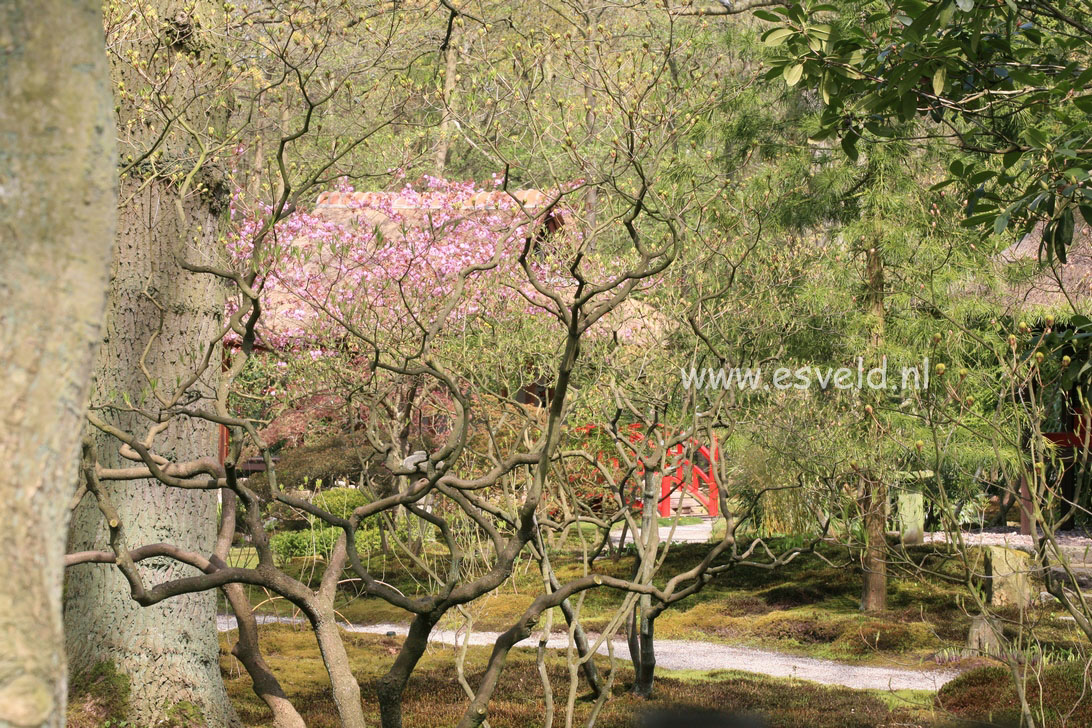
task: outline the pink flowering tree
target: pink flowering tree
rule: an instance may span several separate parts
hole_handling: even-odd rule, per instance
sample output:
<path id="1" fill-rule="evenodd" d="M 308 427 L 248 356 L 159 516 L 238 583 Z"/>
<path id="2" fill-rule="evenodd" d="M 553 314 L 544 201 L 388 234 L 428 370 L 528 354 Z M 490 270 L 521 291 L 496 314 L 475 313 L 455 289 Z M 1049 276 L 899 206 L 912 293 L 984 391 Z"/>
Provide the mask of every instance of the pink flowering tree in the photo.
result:
<path id="1" fill-rule="evenodd" d="M 460 728 L 481 726 L 509 651 L 557 606 L 572 620 L 570 599 L 598 586 L 617 590 L 660 603 L 671 603 L 705 582 L 710 561 L 661 588 L 649 568 L 633 580 L 598 574 L 589 561 L 579 577 L 562 584 L 552 569 L 544 541 L 553 527 L 544 504 L 565 485 L 557 471 L 571 454 L 566 438 L 576 424 L 610 421 L 612 382 L 647 383 L 643 401 L 627 396 L 638 416 L 661 399 L 674 355 L 662 357 L 654 376 L 641 379 L 655 347 L 646 332 L 670 328 L 646 301 L 703 225 L 703 211 L 725 186 L 718 169 L 689 157 L 688 134 L 723 102 L 717 76 L 693 69 L 691 49 L 675 30 L 676 16 L 649 8 L 658 18 L 637 32 L 620 16 L 603 24 L 617 31 L 617 54 L 598 55 L 590 42 L 573 58 L 560 34 L 518 62 L 542 66 L 548 51 L 565 60 L 543 86 L 526 87 L 524 70 L 503 79 L 490 110 L 527 137 L 519 150 L 498 143 L 494 124 L 463 118 L 458 126 L 498 170 L 521 169 L 527 190 L 500 174 L 489 188 L 428 178 L 389 194 L 358 193 L 345 186 L 317 194 L 339 171 L 338 158 L 298 181 L 288 170 L 283 139 L 274 162 L 282 179 L 271 201 L 245 188 L 234 199 L 228 263 L 191 268 L 226 283 L 232 295 L 222 329 L 205 347 L 205 369 L 226 349 L 224 372 L 211 392 L 195 377 L 180 383 L 181 394 L 157 412 L 149 432 L 134 433 L 101 422 L 142 476 L 176 488 L 219 490 L 225 498 L 216 554 L 188 553 L 170 544 L 129 545 L 115 537 L 110 551 L 80 557 L 118 563 L 140 604 L 149 605 L 182 594 L 249 583 L 269 590 L 297 606 L 316 634 L 342 725 L 364 726 L 360 687 L 352 674 L 333 608 L 338 584 L 347 571 L 366 594 L 412 614 L 408 635 L 377 691 L 383 728 L 402 727 L 402 695 L 439 619 L 500 587 L 528 553 L 542 571 L 543 590 L 497 642 L 459 723 Z M 278 483 L 267 417 L 254 417 L 242 403 L 256 396 L 280 403 L 285 412 L 306 405 L 347 423 L 366 437 L 389 481 L 349 514 L 335 513 Z M 319 584 L 304 583 L 277 567 L 261 518 L 262 502 L 236 467 L 245 451 L 265 460 L 271 500 L 306 513 L 340 531 Z M 354 546 L 360 529 L 395 514 L 407 515 L 431 531 L 439 556 L 424 564 L 432 581 L 417 594 L 403 594 L 375 576 Z M 188 417 L 216 423 L 227 429 L 227 456 L 175 463 L 155 451 L 157 429 Z M 152 555 L 182 561 L 198 568 L 198 574 L 148 585 L 137 564 Z M 285 695 L 262 661 L 251 633 L 246 666 L 275 715 Z M 230 566 L 224 557 L 237 517 L 257 554 L 257 566 Z M 592 646 L 573 623 L 578 664 L 602 702 L 610 695 L 595 677 Z M 583 102 L 596 108 L 581 131 L 572 125 L 572 89 L 589 89 Z M 99 493 L 97 479 L 128 477 L 87 464 L 87 490 Z M 245 375 L 258 359 L 270 373 L 254 392 Z M 705 427 L 718 416 L 689 402 L 685 410 Z M 481 550 L 469 553 L 458 529 L 472 528 Z M 683 163 L 702 167 L 701 174 L 680 182 L 677 171 Z M 314 425 L 306 407 L 291 429 L 298 433 Z M 686 86 L 665 80 L 681 70 L 694 76 Z M 531 384 L 539 407 L 518 401 Z M 433 422 L 430 440 L 421 437 L 425 418 Z M 569 106 L 543 110 L 560 98 Z"/>

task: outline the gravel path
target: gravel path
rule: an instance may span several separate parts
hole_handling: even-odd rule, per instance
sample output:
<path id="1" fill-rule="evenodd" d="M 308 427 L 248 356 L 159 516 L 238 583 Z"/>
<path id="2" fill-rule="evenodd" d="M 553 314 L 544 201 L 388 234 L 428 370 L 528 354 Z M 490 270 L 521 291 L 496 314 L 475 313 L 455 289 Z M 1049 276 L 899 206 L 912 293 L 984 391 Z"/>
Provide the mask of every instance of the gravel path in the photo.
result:
<path id="1" fill-rule="evenodd" d="M 1016 549 L 1029 549 L 1033 547 L 1031 536 L 1020 534 L 1018 529 L 1012 528 L 997 528 L 962 532 L 962 539 L 969 545 L 977 545 L 1004 546 Z M 1076 549 L 1087 550 L 1092 554 L 1092 538 L 1082 531 L 1070 531 L 1060 532 L 1055 536 L 1060 546 L 1067 549 Z M 924 535 L 924 540 L 928 543 L 942 543 L 947 541 L 949 536 L 944 532 L 929 532 Z"/>
<path id="2" fill-rule="evenodd" d="M 668 670 L 738 670 L 781 678 L 794 678 L 858 689 L 895 690 L 936 690 L 960 674 L 954 670 L 922 670 L 854 665 L 763 650 L 735 647 L 706 642 L 660 639 L 655 641 L 657 668 Z M 406 625 L 392 624 L 358 625 L 342 625 L 348 632 L 384 635 L 392 633 L 403 637 L 407 632 Z M 452 645 L 466 636 L 449 630 L 433 630 L 430 642 Z M 470 638 L 470 645 L 492 646 L 499 635 L 494 632 L 473 632 Z M 547 647 L 564 650 L 568 644 L 567 635 L 560 633 L 548 639 Z M 234 616 L 217 616 L 218 629 L 225 632 L 236 628 Z M 614 655 L 628 660 L 628 649 L 624 639 L 614 639 Z M 301 619 L 258 615 L 259 622 L 300 623 Z M 525 647 L 537 646 L 537 634 L 520 644 Z M 602 654 L 608 654 L 605 643 L 598 651 Z"/>
<path id="3" fill-rule="evenodd" d="M 658 529 L 660 542 L 666 542 L 670 535 L 672 543 L 704 543 L 709 541 L 711 535 L 713 520 L 707 519 L 698 524 L 680 525 L 676 526 L 672 535 L 672 526 L 660 526 Z M 618 545 L 623 530 L 619 529 L 611 532 L 610 536 L 614 545 Z M 626 535 L 626 544 L 633 544 L 633 534 L 627 528 Z"/>
<path id="4" fill-rule="evenodd" d="M 1020 534 L 1018 529 L 1010 528 L 997 528 L 975 531 L 966 531 L 962 533 L 962 540 L 969 546 L 999 546 L 1029 552 L 1035 551 L 1031 536 Z M 1057 533 L 1056 539 L 1060 548 L 1072 566 L 1079 569 L 1092 567 L 1092 539 L 1085 532 L 1076 530 Z M 925 543 L 944 543 L 948 541 L 948 535 L 943 532 L 932 532 L 924 534 Z"/>

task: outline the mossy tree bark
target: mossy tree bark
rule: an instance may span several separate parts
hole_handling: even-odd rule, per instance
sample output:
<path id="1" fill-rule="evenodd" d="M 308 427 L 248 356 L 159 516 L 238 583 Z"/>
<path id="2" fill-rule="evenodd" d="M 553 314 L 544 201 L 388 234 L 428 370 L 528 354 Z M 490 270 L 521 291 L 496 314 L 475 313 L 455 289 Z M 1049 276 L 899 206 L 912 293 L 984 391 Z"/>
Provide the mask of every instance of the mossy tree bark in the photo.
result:
<path id="1" fill-rule="evenodd" d="M 0 520 L 6 528 L 0 551 L 0 726 L 63 726 L 65 720 L 66 674 L 61 608 L 65 531 L 76 486 L 80 436 L 103 311 L 114 231 L 116 150 L 100 3 L 81 0 L 14 0 L 0 4 L 0 197 L 0 425 Z"/>
<path id="2" fill-rule="evenodd" d="M 158 0 L 147 5 L 149 24 L 117 35 L 112 61 L 120 114 L 117 120 L 124 161 L 135 160 L 121 181 L 121 202 L 105 337 L 99 353 L 91 404 L 98 416 L 143 441 L 152 423 L 145 414 L 170 407 L 177 386 L 199 368 L 208 343 L 215 339 L 223 312 L 225 288 L 214 276 L 186 272 L 183 263 L 215 263 L 224 202 L 215 164 L 194 152 L 216 140 L 196 136 L 223 126 L 227 112 L 205 31 L 214 17 L 204 2 L 185 8 Z M 69 569 L 65 598 L 65 626 L 70 636 L 67 654 L 75 672 L 109 660 L 131 681 L 130 721 L 151 726 L 174 706 L 187 702 L 200 710 L 208 726 L 225 726 L 235 721 L 219 672 L 215 591 L 184 595 L 144 608 L 131 599 L 129 586 L 116 566 L 83 563 Z M 169 488 L 153 480 L 102 483 L 120 516 L 131 547 L 162 542 L 207 555 L 213 550 L 217 527 L 217 494 L 212 491 Z M 174 417 L 165 431 L 156 435 L 152 451 L 174 462 L 217 456 L 217 428 L 206 420 Z M 73 513 L 69 551 L 108 550 L 108 530 L 94 498 L 86 498 Z M 147 586 L 198 573 L 191 567 L 165 557 L 139 564 Z M 97 433 L 93 438 L 99 463 L 108 469 L 133 464 L 119 455 L 120 441 Z M 217 359 L 182 397 L 182 405 L 212 395 L 220 367 Z M 162 87 L 150 100 L 131 92 L 147 85 L 154 78 Z"/>

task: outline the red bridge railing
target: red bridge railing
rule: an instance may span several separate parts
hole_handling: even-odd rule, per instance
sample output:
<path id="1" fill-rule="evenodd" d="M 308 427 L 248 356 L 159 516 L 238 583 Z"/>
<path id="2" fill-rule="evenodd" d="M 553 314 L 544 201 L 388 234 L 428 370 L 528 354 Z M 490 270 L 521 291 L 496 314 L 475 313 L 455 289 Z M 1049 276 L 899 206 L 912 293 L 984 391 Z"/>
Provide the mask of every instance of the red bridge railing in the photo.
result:
<path id="1" fill-rule="evenodd" d="M 687 444 L 677 444 L 668 449 L 667 455 L 670 465 L 661 480 L 661 487 L 657 507 L 659 514 L 664 517 L 671 516 L 671 498 L 678 492 L 680 506 L 685 496 L 690 496 L 705 508 L 710 516 L 716 517 L 719 513 L 719 488 L 716 478 L 716 464 L 719 458 L 719 449 L 715 440 L 710 447 L 693 441 Z M 632 445 L 648 439 L 641 424 L 635 423 L 628 426 L 629 433 L 626 437 Z M 576 430 L 586 435 L 595 429 L 597 425 L 583 425 Z M 618 457 L 610 456 L 605 459 L 618 469 Z M 684 457 L 689 450 L 695 460 L 703 461 L 704 465 L 700 465 Z M 635 475 L 644 476 L 643 466 L 638 465 Z M 642 502 L 637 501 L 632 504 L 639 509 L 643 507 Z M 603 458 L 604 453 L 598 455 Z"/>

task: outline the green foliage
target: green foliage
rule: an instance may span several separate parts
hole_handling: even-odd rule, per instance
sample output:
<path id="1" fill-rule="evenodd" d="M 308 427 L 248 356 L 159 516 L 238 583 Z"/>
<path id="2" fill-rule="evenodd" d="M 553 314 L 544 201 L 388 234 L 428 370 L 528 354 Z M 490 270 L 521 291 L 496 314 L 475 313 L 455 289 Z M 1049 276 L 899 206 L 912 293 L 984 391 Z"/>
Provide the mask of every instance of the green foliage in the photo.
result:
<path id="1" fill-rule="evenodd" d="M 270 547 L 278 560 L 282 563 L 294 558 L 321 556 L 325 558 L 331 553 L 342 530 L 334 527 L 316 528 L 274 534 L 270 539 Z"/>
<path id="2" fill-rule="evenodd" d="M 295 558 L 329 557 L 339 537 L 344 532 L 339 528 L 322 526 L 316 517 L 310 517 L 316 522 L 311 528 L 297 531 L 289 531 L 275 534 L 270 537 L 270 547 L 278 560 L 283 563 Z M 380 527 L 373 521 L 369 521 L 359 527 L 355 534 L 356 551 L 362 555 L 377 553 L 381 545 Z M 403 523 L 393 533 L 398 538 L 404 541 L 407 537 L 407 530 Z M 346 497 L 346 502 L 352 501 Z"/>
<path id="3" fill-rule="evenodd" d="M 365 493 L 356 488 L 342 487 L 322 491 L 315 495 L 313 503 L 317 506 L 340 518 L 348 519 L 356 508 L 366 505 L 370 500 Z"/>
<path id="4" fill-rule="evenodd" d="M 1086 142 L 1092 134 L 1092 95 L 1087 92 L 1092 77 L 1088 3 L 1047 4 L 964 0 L 861 0 L 835 5 L 810 0 L 755 13 L 773 24 L 761 37 L 776 55 L 767 77 L 817 91 L 825 106 L 816 139 L 838 136 L 845 154 L 855 161 L 864 143 L 871 150 L 894 139 L 927 136 L 946 136 L 969 153 L 950 162 L 948 181 L 964 188 L 966 226 L 999 233 L 1017 222 L 1024 231 L 1042 221 L 1042 252 L 1046 258 L 1057 257 L 1064 262 L 1078 216 L 1092 222 L 1092 190 L 1087 187 L 1092 154 Z"/>

